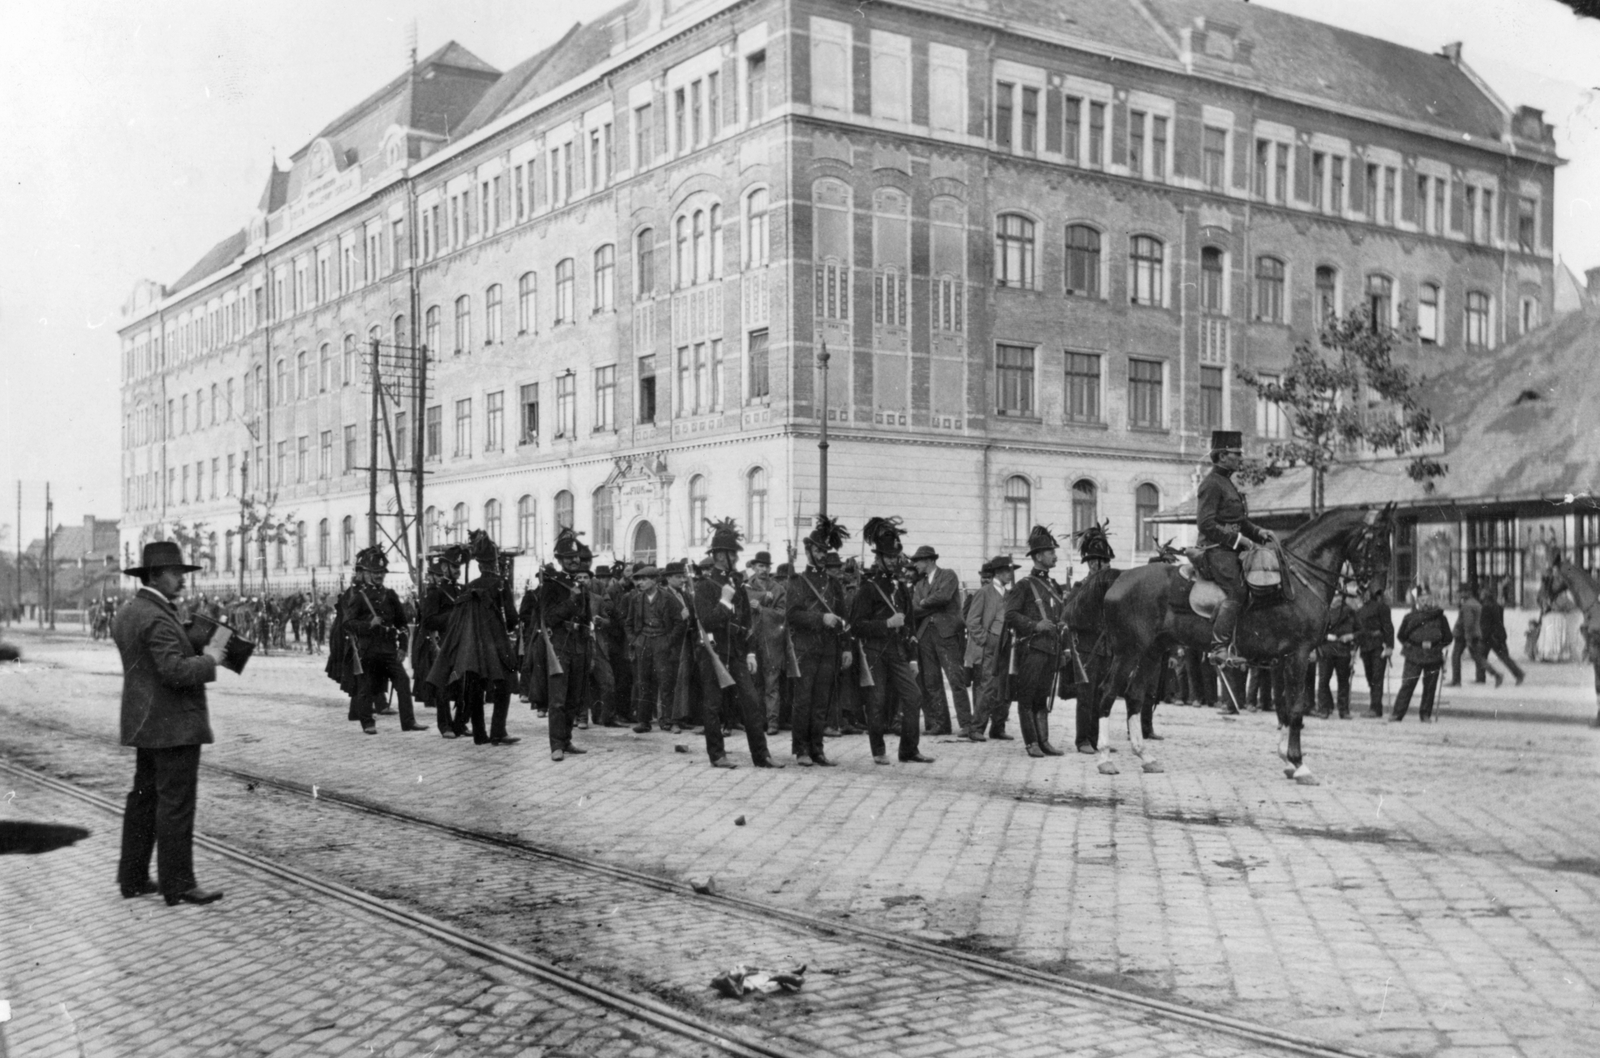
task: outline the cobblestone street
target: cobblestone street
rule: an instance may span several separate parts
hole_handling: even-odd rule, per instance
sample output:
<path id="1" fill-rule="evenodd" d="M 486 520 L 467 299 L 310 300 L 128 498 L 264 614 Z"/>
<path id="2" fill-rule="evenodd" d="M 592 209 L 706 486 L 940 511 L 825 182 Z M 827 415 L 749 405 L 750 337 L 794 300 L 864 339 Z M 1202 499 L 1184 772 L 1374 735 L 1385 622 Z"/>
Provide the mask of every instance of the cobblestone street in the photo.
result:
<path id="1" fill-rule="evenodd" d="M 1029 760 L 1014 743 L 924 742 L 938 762 L 922 769 L 872 767 L 863 738 L 833 742 L 840 769 L 713 772 L 693 738 L 596 729 L 578 734 L 588 756 L 550 763 L 542 723 L 520 706 L 511 717 L 521 745 L 497 750 L 400 731 L 388 716 L 375 739 L 360 736 L 314 658 L 269 656 L 214 686 L 212 765 L 496 837 L 495 847 L 204 771 L 198 829 L 267 858 L 421 911 L 801 1053 L 1190 1054 L 1279 1053 L 1181 1017 L 1184 1009 L 1317 1039 L 1334 1048 L 1397 1055 L 1599 1054 L 1600 840 L 1592 826 L 1600 746 L 1587 667 L 1535 666 L 1525 687 L 1450 689 L 1439 724 L 1308 721 L 1306 750 L 1324 785 L 1308 789 L 1282 779 L 1271 717 L 1166 706 L 1156 716 L 1166 774 L 1099 776 L 1090 757 Z M 298 899 L 284 884 L 202 857 L 202 881 L 229 890 L 223 904 L 197 910 L 123 903 L 114 891 L 115 820 L 18 781 L 4 817 L 79 823 L 95 833 L 68 850 L 0 860 L 6 902 L 4 984 L 13 1022 L 0 1028 L 10 1054 L 74 1053 L 72 1039 L 107 1041 L 82 1053 L 140 1053 L 138 1022 L 183 1034 L 185 1053 L 431 1053 L 549 1052 L 608 1053 L 601 1045 L 541 1037 L 539 1026 L 589 1010 L 375 921 L 353 940 L 351 910 Z M 114 746 L 120 669 L 110 646 L 22 635 L 27 661 L 0 671 L 3 757 L 121 801 L 132 753 Z M 175 981 L 104 988 L 104 973 L 128 976 L 154 950 L 212 952 L 186 973 L 259 1005 L 264 1040 L 306 1016 L 292 995 L 313 992 L 350 1039 L 330 1048 L 245 1050 L 204 1035 L 236 1004 L 175 999 L 199 986 Z M 800 995 L 740 1004 L 715 997 L 708 980 L 737 961 L 813 968 Z M 977 955 L 1043 973 L 1039 986 L 939 961 L 937 950 Z M 519 841 L 591 862 L 579 870 L 517 852 Z M 74 988 L 103 991 L 100 1007 L 55 1009 Z M 679 1047 L 652 1029 L 624 1029 L 631 1046 Z M 1118 1000 L 1118 994 L 1180 1007 L 1170 1019 Z M 688 897 L 687 879 L 711 876 L 721 899 Z M 643 872 L 670 887 L 596 873 L 605 866 Z M 798 925 L 804 915 L 838 926 L 832 937 Z M 921 946 L 897 950 L 872 940 L 881 933 Z M 151 1014 L 176 1001 L 190 1021 Z M 1112 990 L 1052 990 L 1049 980 Z"/>

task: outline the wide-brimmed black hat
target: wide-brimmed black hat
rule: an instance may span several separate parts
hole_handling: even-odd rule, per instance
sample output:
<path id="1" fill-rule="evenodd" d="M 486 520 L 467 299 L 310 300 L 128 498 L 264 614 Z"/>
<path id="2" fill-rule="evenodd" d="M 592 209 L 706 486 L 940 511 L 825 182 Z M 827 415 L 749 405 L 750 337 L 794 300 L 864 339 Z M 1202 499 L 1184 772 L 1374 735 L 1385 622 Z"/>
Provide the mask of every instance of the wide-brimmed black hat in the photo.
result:
<path id="1" fill-rule="evenodd" d="M 1009 569 L 1014 571 L 1020 566 L 1008 555 L 1001 554 L 993 557 L 983 564 L 983 571 L 993 574 L 1001 570 Z"/>
<path id="2" fill-rule="evenodd" d="M 143 546 L 140 565 L 123 569 L 126 575 L 139 576 L 151 573 L 163 568 L 177 568 L 185 572 L 201 571 L 202 566 L 186 563 L 183 558 L 180 546 L 174 541 L 152 541 Z"/>
<path id="3" fill-rule="evenodd" d="M 914 562 L 925 560 L 937 560 L 939 557 L 935 549 L 928 545 L 921 545 L 911 557 L 911 561 Z"/>

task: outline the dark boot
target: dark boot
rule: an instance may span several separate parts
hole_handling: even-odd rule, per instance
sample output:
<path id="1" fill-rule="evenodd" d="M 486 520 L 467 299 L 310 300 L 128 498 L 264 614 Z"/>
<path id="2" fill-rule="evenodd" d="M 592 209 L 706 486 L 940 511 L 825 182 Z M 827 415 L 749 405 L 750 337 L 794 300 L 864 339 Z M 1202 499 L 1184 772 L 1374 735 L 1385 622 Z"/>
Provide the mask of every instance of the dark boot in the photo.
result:
<path id="1" fill-rule="evenodd" d="M 1234 644 L 1237 622 L 1241 607 L 1240 602 L 1230 597 L 1223 600 L 1219 605 L 1214 618 L 1212 644 L 1210 659 L 1222 666 L 1237 665 L 1242 661 L 1234 650 Z"/>

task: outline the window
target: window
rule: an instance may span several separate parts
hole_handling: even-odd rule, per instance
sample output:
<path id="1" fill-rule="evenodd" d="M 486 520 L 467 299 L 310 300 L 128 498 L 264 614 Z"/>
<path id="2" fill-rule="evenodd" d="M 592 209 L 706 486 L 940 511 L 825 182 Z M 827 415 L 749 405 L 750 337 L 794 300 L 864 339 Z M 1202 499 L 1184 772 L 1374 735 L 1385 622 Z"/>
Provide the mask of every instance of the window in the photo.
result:
<path id="1" fill-rule="evenodd" d="M 849 283 L 851 270 L 847 264 L 828 262 L 815 265 L 815 285 L 816 315 L 823 318 L 844 320 L 849 318 L 850 298 Z"/>
<path id="2" fill-rule="evenodd" d="M 1146 112 L 1138 110 L 1130 110 L 1128 114 L 1127 139 L 1126 143 L 1128 168 L 1131 175 L 1139 177 L 1144 175 L 1146 125 L 1148 117 Z"/>
<path id="3" fill-rule="evenodd" d="M 692 284 L 693 263 L 690 254 L 689 231 L 689 217 L 681 216 L 677 219 L 675 242 L 676 250 L 675 271 L 675 287 L 680 289 Z"/>
<path id="4" fill-rule="evenodd" d="M 1419 286 L 1417 312 L 1417 326 L 1419 340 L 1425 344 L 1436 344 L 1439 340 L 1439 297 L 1440 289 L 1436 284 L 1424 283 Z"/>
<path id="5" fill-rule="evenodd" d="M 467 505 L 463 502 L 459 502 L 452 508 L 452 516 L 449 534 L 452 540 L 456 542 L 464 542 L 470 530 L 470 523 Z"/>
<path id="6" fill-rule="evenodd" d="M 704 545 L 707 540 L 707 517 L 708 489 L 706 477 L 702 475 L 695 475 L 689 483 L 689 508 L 688 512 L 690 544 L 694 546 Z"/>
<path id="7" fill-rule="evenodd" d="M 1466 578 L 1468 582 L 1475 581 L 1479 584 L 1504 583 L 1512 588 L 1512 598 L 1521 598 L 1520 577 L 1522 569 L 1522 552 L 1517 539 L 1517 517 L 1513 515 L 1500 516 L 1471 517 L 1467 518 L 1466 549 Z"/>
<path id="8" fill-rule="evenodd" d="M 555 527 L 557 532 L 564 528 L 571 528 L 575 525 L 574 499 L 573 494 L 565 489 L 556 494 L 554 503 L 555 519 Z"/>
<path id="9" fill-rule="evenodd" d="M 358 459 L 357 428 L 354 424 L 343 426 L 343 444 L 344 454 L 343 471 L 347 474 L 355 472 L 357 468 Z"/>
<path id="10" fill-rule="evenodd" d="M 394 449 L 397 460 L 402 461 L 408 464 L 413 460 L 414 454 L 409 444 L 411 436 L 408 430 L 408 415 L 402 411 L 396 411 L 394 422 Z"/>
<path id="11" fill-rule="evenodd" d="M 1160 240 L 1147 236 L 1134 236 L 1131 241 L 1130 268 L 1130 300 L 1132 304 L 1164 305 L 1164 245 Z"/>
<path id="12" fill-rule="evenodd" d="M 693 245 L 691 283 L 698 284 L 710 276 L 710 255 L 706 237 L 706 210 L 696 210 L 693 215 L 692 233 Z"/>
<path id="13" fill-rule="evenodd" d="M 964 284 L 959 277 L 947 274 L 935 277 L 933 284 L 933 329 L 954 333 L 961 333 L 964 327 L 964 317 L 963 298 Z"/>
<path id="14" fill-rule="evenodd" d="M 634 109 L 634 166 L 641 169 L 650 165 L 654 158 L 654 118 L 652 105 L 647 103 Z"/>
<path id="15" fill-rule="evenodd" d="M 1022 95 L 1021 149 L 1032 154 L 1037 150 L 1038 105 L 1039 89 L 1031 87 L 1023 87 Z"/>
<path id="16" fill-rule="evenodd" d="M 1068 352 L 1065 357 L 1066 369 L 1066 398 L 1065 417 L 1069 422 L 1101 423 L 1101 356 L 1094 354 Z"/>
<path id="17" fill-rule="evenodd" d="M 1224 371 L 1222 367 L 1202 366 L 1200 370 L 1200 417 L 1202 430 L 1221 429 L 1224 425 Z"/>
<path id="18" fill-rule="evenodd" d="M 680 87 L 674 92 L 674 113 L 673 118 L 674 150 L 680 154 L 688 149 L 687 121 L 688 115 L 686 100 L 686 88 Z"/>
<path id="19" fill-rule="evenodd" d="M 1337 286 L 1338 275 L 1334 268 L 1327 266 L 1319 266 L 1315 272 L 1315 298 L 1314 302 L 1315 324 L 1319 330 L 1325 326 L 1337 315 L 1338 309 Z"/>
<path id="20" fill-rule="evenodd" d="M 1211 315 L 1219 315 L 1225 313 L 1225 272 L 1223 251 L 1214 247 L 1204 247 L 1201 252 L 1199 297 L 1201 312 Z"/>
<path id="21" fill-rule="evenodd" d="M 912 50 L 910 37 L 872 29 L 869 35 L 870 53 L 870 100 L 872 117 L 902 123 L 909 122 L 911 117 L 911 80 Z"/>
<path id="22" fill-rule="evenodd" d="M 274 396 L 277 405 L 281 405 L 289 402 L 294 398 L 289 389 L 289 379 L 287 371 L 287 363 L 285 358 L 281 357 L 277 360 Z M 174 428 L 171 432 L 175 435 L 178 431 Z"/>
<path id="23" fill-rule="evenodd" d="M 615 517 L 611 488 L 601 484 L 592 494 L 592 517 L 591 538 L 596 552 L 614 549 L 614 529 Z"/>
<path id="24" fill-rule="evenodd" d="M 1489 344 L 1489 328 L 1490 302 L 1487 294 L 1477 291 L 1468 291 L 1466 298 L 1465 321 L 1465 344 L 1469 349 L 1486 349 Z"/>
<path id="25" fill-rule="evenodd" d="M 757 467 L 750 470 L 746 477 L 746 523 L 748 538 L 754 542 L 767 541 L 768 492 L 767 473 L 764 468 Z"/>
<path id="26" fill-rule="evenodd" d="M 442 528 L 440 513 L 437 508 L 430 506 L 425 510 L 423 522 L 424 526 L 424 549 L 431 549 L 438 546 Z M 350 559 L 346 558 L 347 565 Z"/>
<path id="27" fill-rule="evenodd" d="M 1096 524 L 1098 509 L 1098 487 L 1092 480 L 1080 479 L 1072 485 L 1071 507 L 1072 511 L 1072 527 L 1074 533 L 1081 532 Z"/>
<path id="28" fill-rule="evenodd" d="M 996 83 L 995 100 L 994 141 L 998 147 L 1010 149 L 1013 142 L 1013 120 L 1015 85 L 1002 81 Z"/>
<path id="29" fill-rule="evenodd" d="M 1345 159 L 1340 156 L 1333 156 L 1330 161 L 1330 171 L 1329 182 L 1330 186 L 1329 203 L 1329 210 L 1336 214 L 1343 213 L 1345 206 Z"/>
<path id="30" fill-rule="evenodd" d="M 1159 527 L 1153 520 L 1160 508 L 1160 491 L 1154 484 L 1145 483 L 1138 486 L 1135 491 L 1135 528 L 1136 550 L 1151 552 L 1158 550 L 1159 545 L 1157 534 Z"/>
<path id="31" fill-rule="evenodd" d="M 609 432 L 615 429 L 614 417 L 616 386 L 616 369 L 614 365 L 595 369 L 594 415 L 592 428 L 594 432 Z"/>
<path id="32" fill-rule="evenodd" d="M 1034 350 L 1028 346 L 997 345 L 996 375 L 997 413 L 1001 415 L 1020 416 L 1032 416 L 1034 412 L 1033 392 Z"/>
<path id="33" fill-rule="evenodd" d="M 281 485 L 287 482 L 289 469 L 288 461 L 289 457 L 287 440 L 279 440 L 275 446 L 275 481 Z"/>
<path id="34" fill-rule="evenodd" d="M 1256 433 L 1260 438 L 1272 440 L 1282 440 L 1288 436 L 1285 418 L 1282 405 L 1270 399 L 1258 392 L 1256 408 Z M 1264 385 L 1277 385 L 1281 383 L 1281 377 L 1275 374 L 1259 373 L 1256 378 Z"/>
<path id="35" fill-rule="evenodd" d="M 524 495 L 517 501 L 517 547 L 526 550 L 534 549 L 536 532 L 536 505 L 532 495 Z"/>
<path id="36" fill-rule="evenodd" d="M 767 88 L 765 50 L 750 54 L 746 60 L 747 111 L 749 121 L 754 122 L 762 120 L 766 114 L 767 104 Z"/>
<path id="37" fill-rule="evenodd" d="M 455 424 L 453 456 L 458 457 L 470 456 L 472 449 L 472 402 L 470 397 L 455 401 Z"/>
<path id="38" fill-rule="evenodd" d="M 1161 362 L 1129 358 L 1129 425 L 1136 428 L 1159 429 L 1165 426 L 1163 390 L 1163 366 Z"/>
<path id="39" fill-rule="evenodd" d="M 654 233 L 652 228 L 646 228 L 635 236 L 635 298 L 641 299 L 653 296 L 655 292 L 654 247 Z"/>
<path id="40" fill-rule="evenodd" d="M 1207 126 L 1204 130 L 1203 143 L 1203 180 L 1207 188 L 1216 191 L 1223 191 L 1226 185 L 1226 154 L 1228 133 L 1226 129 Z"/>
<path id="41" fill-rule="evenodd" d="M 355 530 L 353 517 L 347 515 L 341 521 L 341 563 L 347 566 L 353 563 L 355 549 Z"/>
<path id="42" fill-rule="evenodd" d="M 470 296 L 462 295 L 455 300 L 454 354 L 458 356 L 471 349 Z"/>
<path id="43" fill-rule="evenodd" d="M 576 436 L 576 415 L 575 374 L 569 369 L 567 373 L 557 377 L 557 407 L 556 438 L 571 438 Z"/>
<path id="44" fill-rule="evenodd" d="M 1540 316 L 1540 303 L 1536 297 L 1523 297 L 1520 302 L 1520 334 L 1526 334 L 1539 326 Z"/>
<path id="45" fill-rule="evenodd" d="M 330 523 L 328 519 L 324 518 L 318 522 L 316 557 L 316 565 L 327 568 L 330 562 L 330 554 L 331 538 Z"/>
<path id="46" fill-rule="evenodd" d="M 1370 274 L 1367 279 L 1367 307 L 1371 329 L 1375 331 L 1392 325 L 1393 297 L 1393 281 L 1389 277 L 1379 274 Z"/>
<path id="47" fill-rule="evenodd" d="M 295 568 L 306 568 L 306 526 L 304 521 L 298 521 L 295 526 L 294 535 Z"/>
<path id="48" fill-rule="evenodd" d="M 1026 217 L 1016 214 L 1001 214 L 997 221 L 996 234 L 996 283 L 1000 286 L 1028 289 L 1034 287 L 1034 223 Z"/>
<path id="49" fill-rule="evenodd" d="M 1257 258 L 1256 279 L 1256 317 L 1260 320 L 1277 323 L 1284 323 L 1284 297 L 1285 265 L 1281 260 L 1268 256 Z"/>
<path id="50" fill-rule="evenodd" d="M 720 131 L 722 126 L 721 107 L 721 92 L 720 75 L 716 72 L 709 72 L 706 80 L 707 92 L 707 112 L 708 140 L 713 139 Z"/>
<path id="51" fill-rule="evenodd" d="M 886 268 L 874 274 L 874 323 L 904 327 L 906 323 L 907 278 L 898 268 Z"/>
<path id="52" fill-rule="evenodd" d="M 765 329 L 750 332 L 748 339 L 748 396 L 750 400 L 760 400 L 770 396 L 768 348 L 769 332 Z"/>
<path id="53" fill-rule="evenodd" d="M 492 540 L 503 543 L 501 538 L 502 526 L 501 505 L 497 499 L 490 499 L 484 503 L 484 513 L 483 530 Z"/>
<path id="54" fill-rule="evenodd" d="M 1099 231 L 1086 225 L 1069 225 L 1066 231 L 1066 290 L 1068 294 L 1092 297 L 1100 297 L 1101 236 Z"/>
<path id="55" fill-rule="evenodd" d="M 1082 123 L 1082 111 L 1083 101 L 1080 97 L 1068 95 L 1064 100 L 1064 122 L 1063 149 L 1066 161 L 1070 164 L 1077 164 L 1080 159 L 1080 142 Z"/>
<path id="56" fill-rule="evenodd" d="M 651 355 L 638 358 L 638 422 L 642 424 L 654 424 L 656 415 L 656 384 L 655 357 Z"/>
<path id="57" fill-rule="evenodd" d="M 768 231 L 768 192 L 764 189 L 756 189 L 746 197 L 746 220 L 745 263 L 747 267 L 760 267 L 768 264 L 769 254 Z"/>
<path id="58" fill-rule="evenodd" d="M 425 458 L 431 460 L 439 460 L 442 455 L 442 405 L 434 405 L 426 408 L 425 419 Z"/>
<path id="59" fill-rule="evenodd" d="M 1380 207 L 1379 196 L 1381 176 L 1381 167 L 1376 164 L 1367 164 L 1365 168 L 1365 200 L 1367 213 L 1370 218 L 1376 220 Z"/>
<path id="60" fill-rule="evenodd" d="M 518 284 L 518 334 L 528 334 L 536 331 L 536 306 L 535 302 L 536 290 L 536 275 L 530 271 L 520 276 Z"/>
<path id="61" fill-rule="evenodd" d="M 709 365 L 706 344 L 702 342 L 694 344 L 692 361 L 693 381 L 692 393 L 693 401 L 692 410 L 696 415 L 709 410 L 710 387 L 709 382 Z"/>
<path id="62" fill-rule="evenodd" d="M 502 289 L 499 283 L 488 286 L 485 295 L 485 345 L 492 345 L 503 341 L 502 322 Z"/>
<path id="63" fill-rule="evenodd" d="M 1031 483 L 1024 477 L 1015 474 L 1005 480 L 1002 513 L 1002 546 L 1006 548 L 1016 548 L 1025 546 L 1032 526 L 1031 503 Z"/>
<path id="64" fill-rule="evenodd" d="M 486 395 L 486 423 L 485 450 L 492 452 L 502 450 L 504 445 L 504 391 L 496 391 Z"/>
<path id="65" fill-rule="evenodd" d="M 519 393 L 519 400 L 521 411 L 520 444 L 536 444 L 539 436 L 539 412 L 538 383 L 521 385 Z"/>
<path id="66" fill-rule="evenodd" d="M 1392 167 L 1385 167 L 1382 174 L 1383 190 L 1381 218 L 1383 223 L 1392 226 L 1396 219 L 1396 203 L 1398 192 L 1398 171 Z"/>
<path id="67" fill-rule="evenodd" d="M 613 244 L 605 244 L 594 252 L 593 293 L 593 313 L 609 312 L 613 307 L 614 279 L 614 263 L 615 249 Z"/>
<path id="68" fill-rule="evenodd" d="M 1323 152 L 1313 152 L 1311 158 L 1312 169 L 1310 182 L 1311 198 L 1311 204 L 1314 209 L 1321 212 L 1326 212 L 1326 206 L 1327 202 L 1325 185 L 1327 172 L 1327 154 Z"/>
<path id="69" fill-rule="evenodd" d="M 320 431 L 319 440 L 319 458 L 318 477 L 325 480 L 332 477 L 333 445 L 333 432 L 329 430 Z"/>
<path id="70" fill-rule="evenodd" d="M 1091 102 L 1089 106 L 1090 115 L 1089 126 L 1089 141 L 1088 160 L 1091 167 L 1099 168 L 1104 166 L 1104 150 L 1106 134 L 1106 104 L 1102 102 Z"/>
<path id="71" fill-rule="evenodd" d="M 1535 253 L 1537 248 L 1537 222 L 1538 200 L 1527 197 L 1519 197 L 1517 207 L 1517 246 L 1524 253 Z"/>
<path id="72" fill-rule="evenodd" d="M 426 311 L 424 317 L 424 342 L 427 353 L 430 359 L 436 357 L 440 349 L 441 314 L 438 306 L 431 306 Z"/>
<path id="73" fill-rule="evenodd" d="M 574 262 L 572 258 L 565 258 L 556 266 L 556 305 L 555 324 L 569 323 L 574 320 Z"/>
<path id="74" fill-rule="evenodd" d="M 1165 179 L 1168 135 L 1168 118 L 1161 116 L 1153 116 L 1151 120 L 1151 140 L 1150 173 L 1151 178 L 1159 180 Z"/>

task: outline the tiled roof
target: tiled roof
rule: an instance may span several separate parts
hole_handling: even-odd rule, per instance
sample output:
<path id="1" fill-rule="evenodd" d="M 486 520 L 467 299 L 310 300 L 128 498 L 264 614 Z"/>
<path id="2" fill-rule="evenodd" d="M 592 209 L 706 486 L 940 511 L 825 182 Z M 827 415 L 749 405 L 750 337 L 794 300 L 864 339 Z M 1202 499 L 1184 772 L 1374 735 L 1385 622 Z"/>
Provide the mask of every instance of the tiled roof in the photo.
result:
<path id="1" fill-rule="evenodd" d="M 562 39 L 512 67 L 494 83 L 463 120 L 458 131 L 460 135 L 466 135 L 489 123 L 508 109 L 510 99 L 524 96 L 524 92 L 546 66 L 548 62 L 583 26 L 575 22 Z M 545 83 L 541 77 L 538 83 Z M 538 95 L 537 89 L 531 95 Z"/>
<path id="2" fill-rule="evenodd" d="M 516 67 L 489 90 L 463 123 L 459 132 L 466 134 L 598 65 L 610 56 L 613 43 L 613 24 L 624 11 L 634 5 L 630 1 L 586 24 L 575 24 L 559 42 Z"/>
<path id="3" fill-rule="evenodd" d="M 290 172 L 278 169 L 275 158 L 267 182 L 258 206 L 259 211 L 269 214 L 274 212 L 282 206 L 286 200 Z"/>
<path id="4" fill-rule="evenodd" d="M 247 232 L 242 229 L 223 240 L 210 249 L 199 261 L 167 288 L 171 292 L 182 291 L 191 285 L 229 265 L 243 253 L 247 244 Z"/>
<path id="5" fill-rule="evenodd" d="M 1422 386 L 1422 398 L 1445 430 L 1445 452 L 1439 458 L 1450 470 L 1429 492 L 1406 475 L 1409 457 L 1340 465 L 1330 471 L 1326 483 L 1326 506 L 1359 506 L 1395 502 L 1406 508 L 1561 499 L 1570 494 L 1600 496 L 1600 369 L 1600 305 L 1573 312 L 1489 354 L 1462 353 L 1460 363 L 1430 379 Z M 1247 491 L 1251 514 L 1302 512 L 1308 507 L 1309 472 L 1297 470 Z M 1194 517 L 1193 497 L 1162 517 Z"/>
<path id="6" fill-rule="evenodd" d="M 408 69 L 330 122 L 294 154 L 295 159 L 301 157 L 317 138 L 332 137 L 372 108 L 407 85 L 412 72 Z M 427 71 L 429 67 L 448 67 L 482 73 L 499 74 L 498 70 L 452 40 L 417 62 L 417 72 L 419 76 Z"/>

